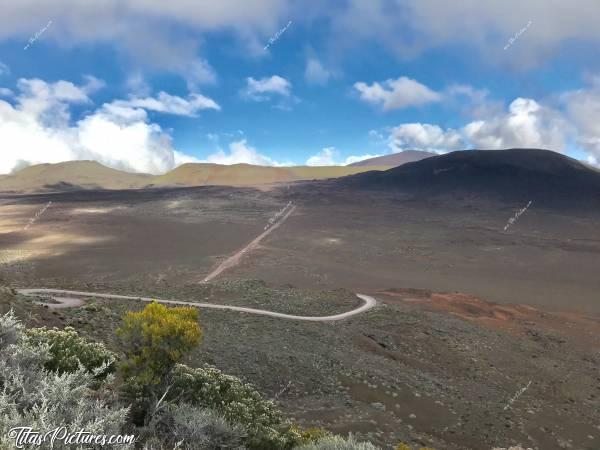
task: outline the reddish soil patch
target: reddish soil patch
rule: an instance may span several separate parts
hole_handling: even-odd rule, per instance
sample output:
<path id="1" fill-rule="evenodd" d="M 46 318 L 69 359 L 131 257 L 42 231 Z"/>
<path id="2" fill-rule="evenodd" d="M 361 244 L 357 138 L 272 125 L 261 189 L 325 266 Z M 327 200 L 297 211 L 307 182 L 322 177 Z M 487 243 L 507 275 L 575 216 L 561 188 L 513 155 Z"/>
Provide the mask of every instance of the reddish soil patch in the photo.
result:
<path id="1" fill-rule="evenodd" d="M 385 301 L 389 303 L 399 302 L 413 304 L 419 304 L 428 309 L 448 313 L 466 320 L 486 327 L 504 331 L 517 335 L 531 335 L 533 328 L 554 334 L 558 333 L 575 341 L 596 347 L 600 347 L 600 317 L 566 311 L 546 312 L 523 304 L 499 304 L 486 301 L 472 295 L 463 293 L 440 293 L 414 289 L 391 289 L 378 293 L 386 296 Z"/>

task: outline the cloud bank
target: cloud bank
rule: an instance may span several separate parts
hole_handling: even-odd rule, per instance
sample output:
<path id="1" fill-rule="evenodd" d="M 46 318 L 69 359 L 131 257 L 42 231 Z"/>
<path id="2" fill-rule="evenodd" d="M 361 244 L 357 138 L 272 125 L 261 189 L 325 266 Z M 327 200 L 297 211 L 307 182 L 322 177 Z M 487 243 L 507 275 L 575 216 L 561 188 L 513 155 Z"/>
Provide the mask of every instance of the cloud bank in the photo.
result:
<path id="1" fill-rule="evenodd" d="M 74 160 L 95 160 L 109 167 L 128 171 L 159 174 L 172 169 L 181 163 L 195 159 L 174 149 L 171 138 L 158 124 L 149 121 L 146 109 L 183 115 L 192 115 L 200 109 L 218 107 L 213 101 L 200 96 L 193 96 L 188 100 L 162 93 L 156 98 L 118 100 L 105 104 L 73 123 L 71 119 L 71 107 L 78 105 L 92 106 L 90 94 L 101 88 L 103 83 L 95 78 L 87 76 L 86 83 L 80 86 L 64 81 L 50 83 L 37 79 L 20 79 L 17 84 L 18 92 L 13 101 L 0 100 L 0 140 L 3 144 L 3 150 L 0 154 L 0 173 L 7 173 L 31 164 L 52 163 Z"/>

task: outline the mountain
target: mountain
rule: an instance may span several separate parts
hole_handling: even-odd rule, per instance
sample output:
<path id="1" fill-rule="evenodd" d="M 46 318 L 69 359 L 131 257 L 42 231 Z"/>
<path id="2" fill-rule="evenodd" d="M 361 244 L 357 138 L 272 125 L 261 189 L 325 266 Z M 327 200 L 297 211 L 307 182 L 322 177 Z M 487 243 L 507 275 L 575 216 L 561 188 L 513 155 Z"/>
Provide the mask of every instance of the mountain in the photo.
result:
<path id="1" fill-rule="evenodd" d="M 109 168 L 95 161 L 70 161 L 54 164 L 44 164 L 29 166 L 13 174 L 0 176 L 0 191 L 26 191 L 49 190 L 88 189 L 100 188 L 111 189 L 120 189 L 141 188 L 151 183 L 152 175 L 131 173 Z"/>
<path id="2" fill-rule="evenodd" d="M 369 172 L 343 178 L 336 181 L 340 186 L 391 191 L 401 191 L 413 194 L 418 197 L 467 195 L 474 196 L 482 196 L 525 201 L 531 200 L 547 204 L 558 203 L 564 204 L 575 203 L 600 203 L 600 173 L 576 160 L 552 151 L 536 149 L 509 149 L 507 150 L 470 150 L 454 152 L 425 159 L 380 172 Z"/>
<path id="3" fill-rule="evenodd" d="M 271 184 L 304 180 L 318 180 L 338 177 L 361 173 L 367 170 L 373 170 L 374 168 L 347 167 L 341 166 L 322 166 L 318 167 L 308 166 L 297 166 L 283 167 L 261 166 L 246 164 L 223 165 L 200 163 L 187 163 L 164 175 L 155 178 L 154 183 L 158 185 L 189 186 L 214 185 L 245 186 L 258 186 Z M 375 169 L 384 170 L 390 167 L 384 166 Z"/>
<path id="4" fill-rule="evenodd" d="M 396 153 L 367 159 L 350 164 L 348 165 L 353 167 L 376 166 L 381 166 L 396 167 L 406 163 L 418 161 L 429 157 L 436 156 L 436 153 L 424 151 L 410 150 L 406 150 Z"/>
<path id="5" fill-rule="evenodd" d="M 109 168 L 93 161 L 72 161 L 55 164 L 41 164 L 27 167 L 13 174 L 0 176 L 0 191 L 26 192 L 41 191 L 58 191 L 84 189 L 137 189 L 147 187 L 192 186 L 217 185 L 258 187 L 272 184 L 306 180 L 320 180 L 350 175 L 376 169 L 384 170 L 390 167 L 357 167 L 335 166 L 312 167 L 304 166 L 282 167 L 261 166 L 246 164 L 225 165 L 202 163 L 192 163 L 184 164 L 163 175 L 157 175 L 130 173 Z"/>

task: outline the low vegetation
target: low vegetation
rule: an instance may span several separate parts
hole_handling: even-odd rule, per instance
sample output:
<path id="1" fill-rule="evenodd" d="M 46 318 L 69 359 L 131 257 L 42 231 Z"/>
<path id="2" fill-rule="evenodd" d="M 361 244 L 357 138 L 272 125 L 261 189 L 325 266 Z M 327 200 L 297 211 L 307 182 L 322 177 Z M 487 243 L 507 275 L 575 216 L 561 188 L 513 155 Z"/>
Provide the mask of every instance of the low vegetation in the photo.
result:
<path id="1" fill-rule="evenodd" d="M 253 386 L 210 366 L 192 368 L 182 363 L 187 353 L 200 343 L 202 336 L 197 309 L 184 307 L 171 308 L 151 302 L 143 311 L 126 313 L 118 333 L 122 348 L 122 357 L 108 350 L 103 344 L 82 338 L 74 328 L 57 329 L 37 328 L 25 329 L 12 312 L 0 316 L 0 419 L 0 448 L 12 448 L 16 443 L 8 430 L 25 424 L 36 430 L 51 430 L 65 425 L 69 430 L 86 430 L 96 434 L 137 436 L 135 447 L 150 450 L 175 449 L 216 449 L 282 450 L 295 448 L 307 450 L 366 450 L 377 449 L 372 444 L 357 442 L 353 437 L 343 438 L 318 428 L 300 430 L 285 419 L 275 403 L 264 398 Z M 129 443 L 119 448 L 135 448 Z M 63 448 L 60 443 L 55 443 L 54 448 Z"/>

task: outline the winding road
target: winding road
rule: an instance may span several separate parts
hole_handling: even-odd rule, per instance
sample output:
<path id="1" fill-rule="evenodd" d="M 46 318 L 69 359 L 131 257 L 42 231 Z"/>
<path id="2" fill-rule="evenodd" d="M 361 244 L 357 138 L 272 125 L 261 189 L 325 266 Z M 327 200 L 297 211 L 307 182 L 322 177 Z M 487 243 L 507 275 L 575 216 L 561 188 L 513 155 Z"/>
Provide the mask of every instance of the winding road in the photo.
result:
<path id="1" fill-rule="evenodd" d="M 164 304 L 191 306 L 202 308 L 228 310 L 291 320 L 319 322 L 339 321 L 364 312 L 376 306 L 377 302 L 373 297 L 362 294 L 354 294 L 364 302 L 360 307 L 343 313 L 327 316 L 302 316 L 282 313 L 266 310 L 252 308 L 175 300 L 168 300 L 148 297 L 130 296 L 115 294 L 65 290 L 59 289 L 34 288 L 30 289 L 16 289 L 19 294 L 31 297 L 49 297 L 58 303 L 51 303 L 37 302 L 52 309 L 78 307 L 84 304 L 84 298 L 99 298 L 137 300 L 147 302 L 156 302 Z M 269 234 L 276 229 L 292 214 L 296 207 L 290 203 L 283 210 L 279 220 L 273 224 L 243 248 L 225 260 L 204 278 L 201 283 L 206 283 L 219 275 L 224 271 L 238 264 L 243 256 L 255 248 Z"/>
<path id="2" fill-rule="evenodd" d="M 361 294 L 356 294 L 357 297 L 363 300 L 364 304 L 354 310 L 330 316 L 301 316 L 281 313 L 265 310 L 250 308 L 207 303 L 191 302 L 176 300 L 166 300 L 148 297 L 130 296 L 90 292 L 64 290 L 58 289 L 17 289 L 17 293 L 27 296 L 37 297 L 39 296 L 51 298 L 59 303 L 55 304 L 41 303 L 52 308 L 74 307 L 83 305 L 82 297 L 116 299 L 138 300 L 146 302 L 151 302 L 155 301 L 159 303 L 176 305 L 193 306 L 204 308 L 229 310 L 286 319 L 305 321 L 324 322 L 341 320 L 361 313 L 376 306 L 376 301 L 373 297 Z"/>

